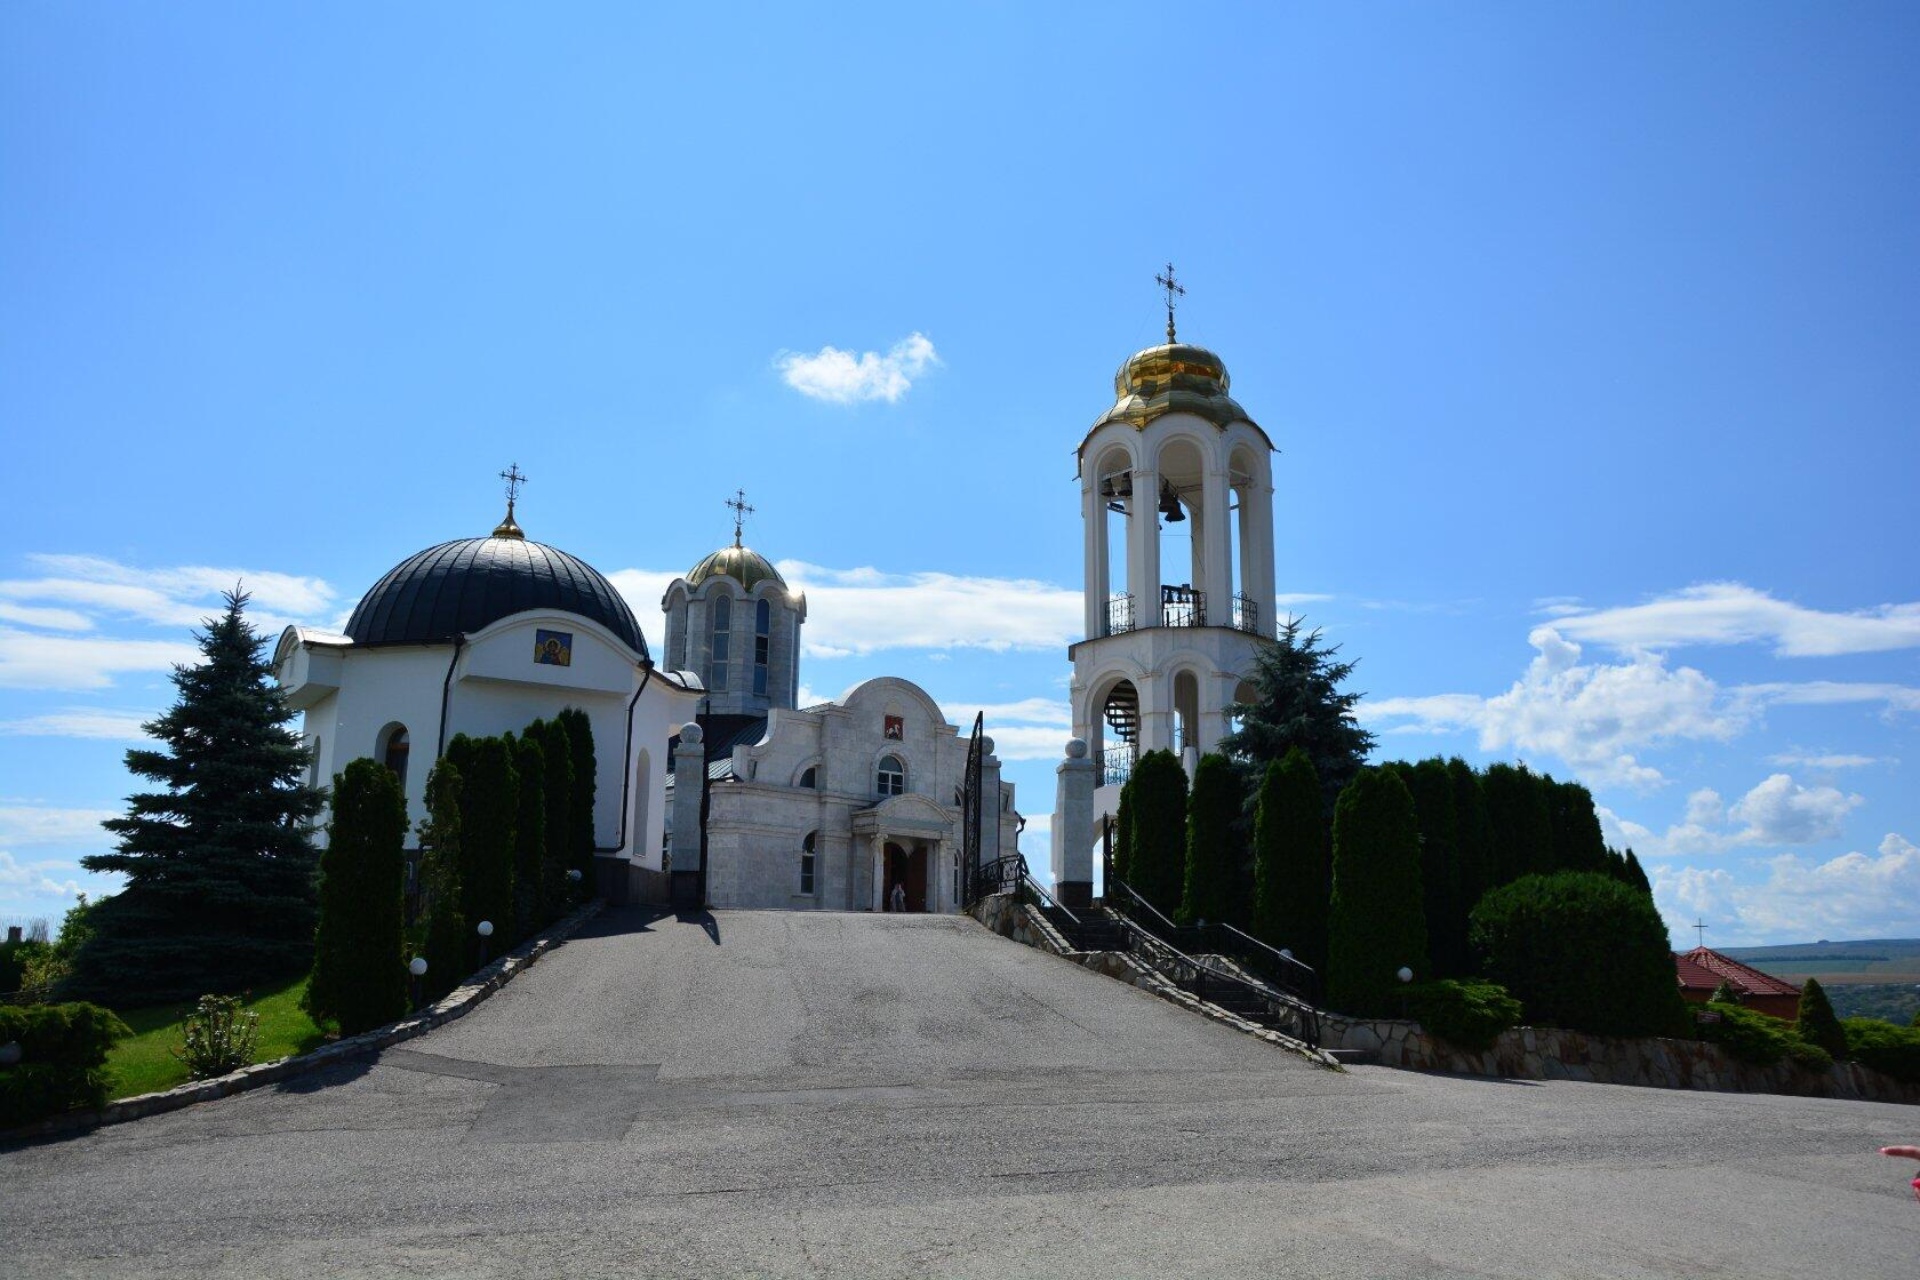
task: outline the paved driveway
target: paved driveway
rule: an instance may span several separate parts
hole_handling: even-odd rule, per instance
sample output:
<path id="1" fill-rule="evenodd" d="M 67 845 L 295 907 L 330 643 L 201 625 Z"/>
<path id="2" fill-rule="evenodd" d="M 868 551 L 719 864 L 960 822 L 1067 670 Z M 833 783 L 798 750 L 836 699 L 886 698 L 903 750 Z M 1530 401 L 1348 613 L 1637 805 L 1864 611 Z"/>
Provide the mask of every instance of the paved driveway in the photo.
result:
<path id="1" fill-rule="evenodd" d="M 963 918 L 724 912 L 709 925 L 607 914 L 465 1019 L 358 1066 L 68 1140 L 0 1153 L 0 1269 L 15 1275 L 648 1275 L 1545 1277 L 1560 1276 L 1910 1277 L 1920 1273 L 1920 1207 L 1877 1145 L 1920 1139 L 1920 1107 L 1449 1078 L 1367 1068 L 1335 1075 L 1065 962 L 996 938 Z"/>

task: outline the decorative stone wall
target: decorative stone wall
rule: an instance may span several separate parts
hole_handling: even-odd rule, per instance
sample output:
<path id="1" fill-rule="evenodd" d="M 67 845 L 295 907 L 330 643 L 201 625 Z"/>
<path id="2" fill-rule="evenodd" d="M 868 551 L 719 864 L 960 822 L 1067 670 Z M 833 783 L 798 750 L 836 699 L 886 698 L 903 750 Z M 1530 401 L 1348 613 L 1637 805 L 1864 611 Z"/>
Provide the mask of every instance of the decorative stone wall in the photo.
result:
<path id="1" fill-rule="evenodd" d="M 1774 1093 L 1920 1104 L 1920 1086 L 1907 1085 L 1855 1063 L 1838 1063 L 1825 1072 L 1800 1069 L 1787 1062 L 1765 1067 L 1742 1063 L 1717 1043 L 1660 1038 L 1620 1039 L 1553 1028 L 1519 1027 L 1501 1033 L 1492 1049 L 1478 1054 L 1459 1049 L 1427 1033 L 1418 1023 L 1404 1020 L 1362 1020 L 1322 1014 L 1322 1040 L 1327 1048 L 1365 1053 L 1384 1066 L 1521 1079 L 1582 1081 L 1680 1089 Z"/>

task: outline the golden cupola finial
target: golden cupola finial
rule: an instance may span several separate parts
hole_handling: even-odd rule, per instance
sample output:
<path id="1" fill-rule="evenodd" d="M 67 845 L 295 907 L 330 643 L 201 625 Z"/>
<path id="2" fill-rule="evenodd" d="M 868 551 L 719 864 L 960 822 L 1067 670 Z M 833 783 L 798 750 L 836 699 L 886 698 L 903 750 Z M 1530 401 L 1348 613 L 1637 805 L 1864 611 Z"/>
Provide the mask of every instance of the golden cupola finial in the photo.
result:
<path id="1" fill-rule="evenodd" d="M 508 504 L 505 517 L 492 532 L 493 537 L 525 540 L 525 533 L 515 521 L 514 512 L 518 489 L 528 478 L 519 471 L 516 463 L 498 475 L 506 482 Z"/>

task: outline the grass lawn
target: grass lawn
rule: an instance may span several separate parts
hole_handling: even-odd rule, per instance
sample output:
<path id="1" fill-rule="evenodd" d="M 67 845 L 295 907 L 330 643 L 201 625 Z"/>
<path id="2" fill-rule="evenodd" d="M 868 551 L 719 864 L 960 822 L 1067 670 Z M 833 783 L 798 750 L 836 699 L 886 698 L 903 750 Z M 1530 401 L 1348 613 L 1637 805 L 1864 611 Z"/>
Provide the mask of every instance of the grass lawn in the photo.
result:
<path id="1" fill-rule="evenodd" d="M 189 1081 L 188 1068 L 168 1051 L 184 1044 L 183 1025 L 191 1003 L 117 1012 L 135 1034 L 120 1041 L 109 1053 L 106 1065 L 111 1077 L 111 1098 L 121 1098 L 169 1088 Z M 257 994 L 245 1007 L 260 1015 L 255 1061 L 264 1062 L 310 1050 L 322 1044 L 324 1034 L 299 1005 L 307 984 L 305 976 Z"/>

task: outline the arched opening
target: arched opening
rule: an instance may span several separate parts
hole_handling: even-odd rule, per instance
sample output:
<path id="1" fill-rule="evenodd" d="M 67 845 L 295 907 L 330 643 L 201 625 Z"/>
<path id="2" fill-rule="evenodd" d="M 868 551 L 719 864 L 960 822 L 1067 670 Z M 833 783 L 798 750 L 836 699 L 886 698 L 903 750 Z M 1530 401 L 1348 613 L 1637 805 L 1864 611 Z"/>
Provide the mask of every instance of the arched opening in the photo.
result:
<path id="1" fill-rule="evenodd" d="M 637 756 L 633 780 L 635 799 L 631 848 L 643 855 L 650 845 L 648 835 L 651 812 L 651 759 L 649 750 L 642 747 Z"/>
<path id="2" fill-rule="evenodd" d="M 818 781 L 817 766 L 809 765 L 799 775 L 796 786 L 803 789 L 817 789 Z"/>
<path id="3" fill-rule="evenodd" d="M 799 865 L 799 894 L 812 897 L 816 892 L 816 874 L 817 832 L 809 832 L 802 841 Z"/>
<path id="4" fill-rule="evenodd" d="M 1226 733 L 1236 733 L 1241 727 L 1244 719 L 1233 712 L 1232 705 L 1247 705 L 1254 701 L 1256 694 L 1256 686 L 1252 681 L 1243 679 L 1235 687 L 1232 703 L 1224 712 L 1226 722 L 1225 729 Z"/>
<path id="5" fill-rule="evenodd" d="M 1096 538 L 1095 553 L 1097 560 L 1095 578 L 1105 596 L 1102 634 L 1111 635 L 1131 631 L 1137 624 L 1130 584 L 1130 549 L 1128 533 L 1135 506 L 1133 500 L 1133 462 L 1130 452 L 1121 446 L 1102 452 L 1095 467 L 1095 486 L 1100 508 L 1096 524 L 1089 532 Z"/>
<path id="6" fill-rule="evenodd" d="M 394 774 L 404 792 L 407 782 L 407 771 L 410 748 L 410 737 L 405 725 L 395 723 L 387 726 L 380 735 L 377 758 Z"/>
<path id="7" fill-rule="evenodd" d="M 1199 694 L 1198 679 L 1192 671 L 1180 670 L 1175 673 L 1173 683 L 1173 708 L 1174 712 L 1173 745 L 1175 753 L 1183 757 L 1187 748 L 1206 749 L 1201 740 L 1199 717 Z"/>
<path id="8" fill-rule="evenodd" d="M 1203 506 L 1204 463 L 1199 448 L 1190 440 L 1175 438 L 1162 448 L 1155 464 L 1161 481 L 1155 507 L 1159 520 L 1160 599 L 1158 624 L 1164 626 L 1203 626 L 1207 624 L 1203 554 L 1206 533 Z"/>
<path id="9" fill-rule="evenodd" d="M 763 697 L 768 691 L 768 679 L 771 639 L 770 633 L 771 607 L 768 601 L 763 598 L 756 603 L 755 616 L 754 666 L 752 680 L 752 692 Z"/>
<path id="10" fill-rule="evenodd" d="M 882 797 L 898 796 L 904 794 L 906 789 L 906 772 L 904 764 L 895 756 L 890 755 L 882 758 L 878 763 L 876 789 Z"/>
<path id="11" fill-rule="evenodd" d="M 712 608 L 710 661 L 708 687 L 710 691 L 723 691 L 727 689 L 727 682 L 732 620 L 731 597 L 718 593 L 713 599 Z"/>
<path id="12" fill-rule="evenodd" d="M 900 910 L 921 914 L 927 910 L 927 855 L 924 846 L 916 844 L 911 850 L 889 841 L 885 846 L 885 882 L 883 900 L 886 911 Z"/>
<path id="13" fill-rule="evenodd" d="M 1099 785 L 1122 785 L 1130 775 L 1136 758 L 1140 724 L 1140 702 L 1137 688 L 1129 679 L 1121 678 L 1108 689 L 1100 705 L 1100 716 L 1095 725 L 1096 742 L 1092 744 Z"/>

